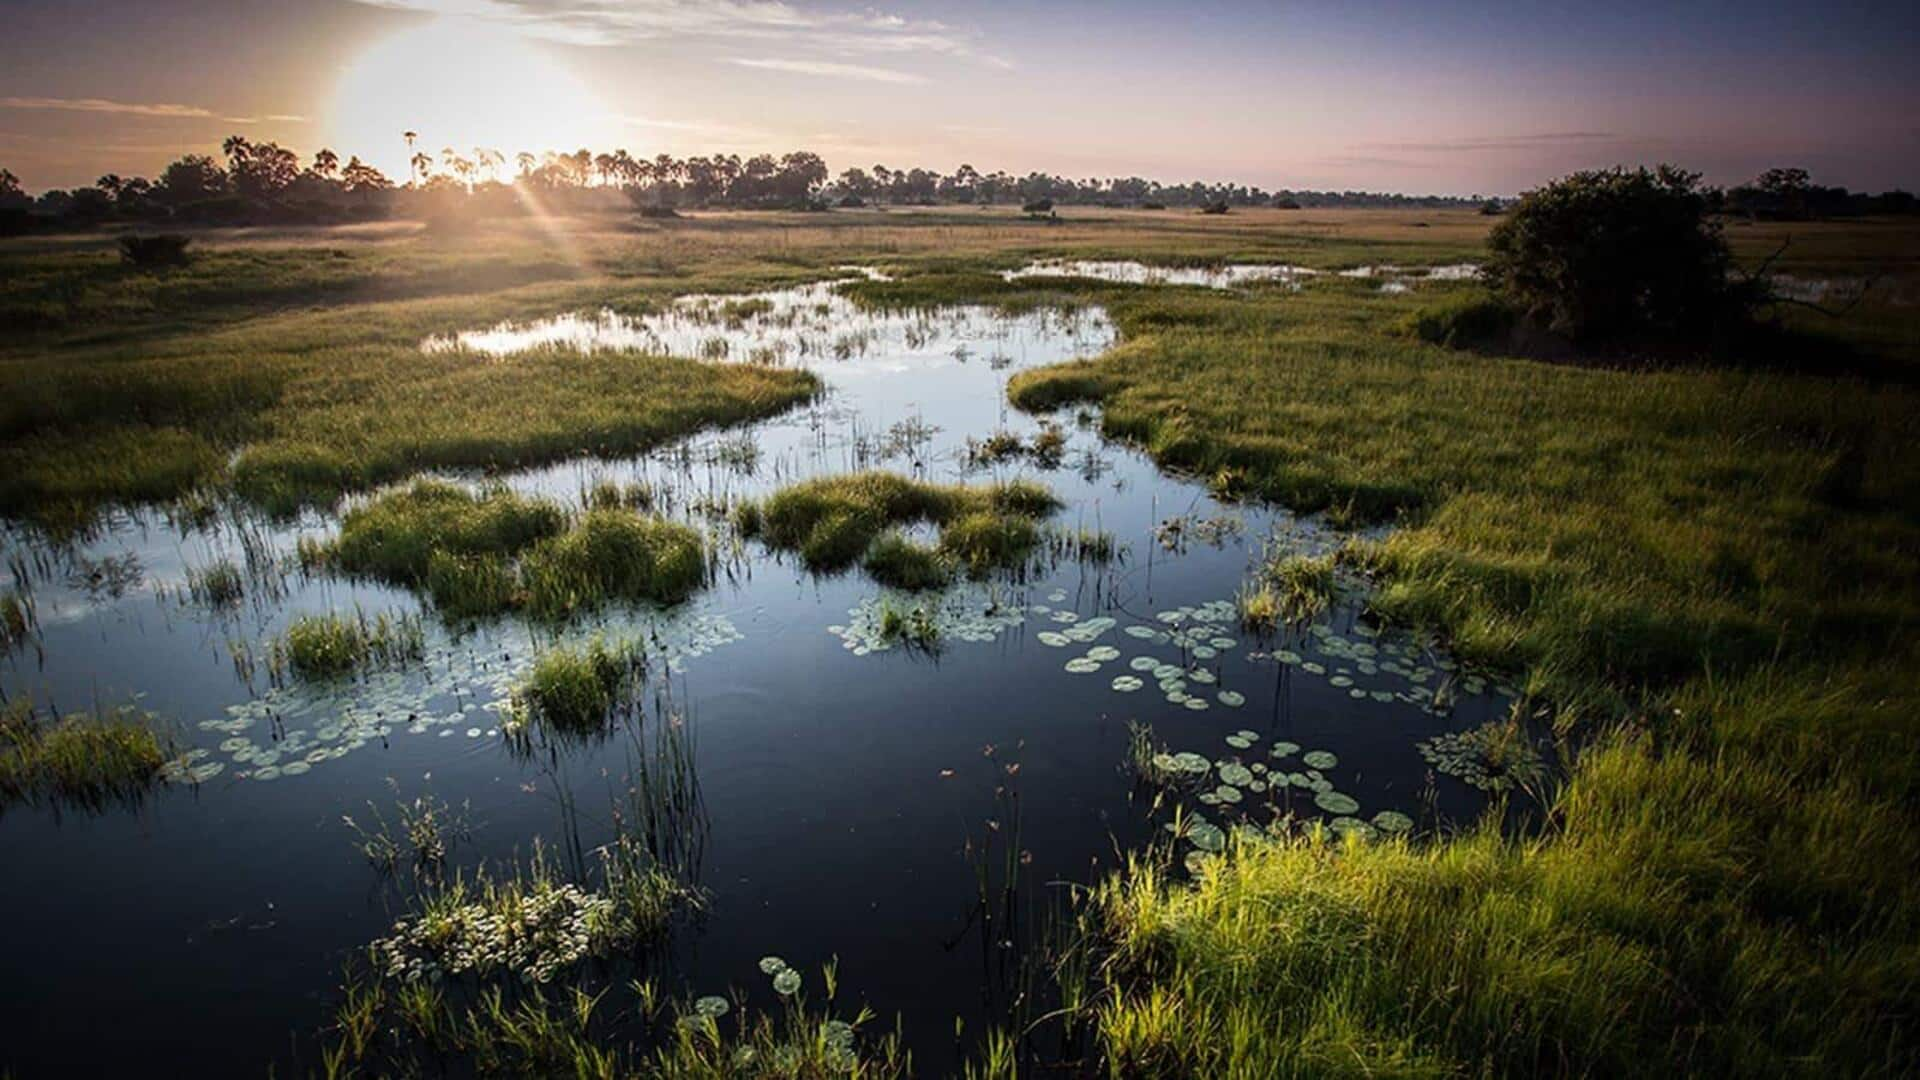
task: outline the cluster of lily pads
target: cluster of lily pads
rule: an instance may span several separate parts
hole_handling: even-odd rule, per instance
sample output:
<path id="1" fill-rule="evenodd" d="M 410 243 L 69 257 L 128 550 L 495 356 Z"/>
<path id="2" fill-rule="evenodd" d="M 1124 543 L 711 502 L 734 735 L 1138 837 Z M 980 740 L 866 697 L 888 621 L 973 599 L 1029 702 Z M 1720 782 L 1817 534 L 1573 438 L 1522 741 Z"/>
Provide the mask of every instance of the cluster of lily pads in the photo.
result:
<path id="1" fill-rule="evenodd" d="M 992 642 L 1008 629 L 1024 622 L 1028 609 L 1006 601 L 1004 589 L 981 583 L 962 583 L 937 594 L 905 592 L 887 589 L 849 609 L 847 623 L 829 625 L 826 630 L 842 640 L 843 647 L 858 657 L 897 648 L 901 643 L 883 631 L 887 611 L 916 610 L 927 623 L 932 636 L 941 641 Z"/>
<path id="2" fill-rule="evenodd" d="M 1328 818 L 1326 828 L 1337 837 L 1357 836 L 1368 840 L 1411 831 L 1414 820 L 1399 811 L 1383 810 L 1363 820 L 1359 800 L 1337 789 L 1326 773 L 1339 765 L 1338 755 L 1326 750 L 1303 750 L 1299 744 L 1282 738 L 1272 741 L 1261 755 L 1262 735 L 1250 729 L 1242 729 L 1224 737 L 1232 753 L 1211 759 L 1196 751 L 1158 752 L 1149 760 L 1151 780 L 1194 795 L 1194 800 L 1223 814 L 1238 814 L 1239 820 L 1228 825 L 1264 838 L 1266 832 L 1246 821 L 1246 806 L 1272 802 L 1276 795 L 1294 790 L 1311 795 L 1314 807 Z M 1193 846 L 1187 864 L 1225 849 L 1228 829 L 1207 820 L 1202 811 L 1184 811 L 1165 828 Z"/>
<path id="3" fill-rule="evenodd" d="M 802 1071 L 802 1056 L 797 1047 L 786 1043 L 768 1048 L 764 1056 L 760 1049 L 750 1045 L 740 1046 L 733 1055 L 733 1064 L 747 1075 L 795 1075 Z M 856 1048 L 856 1029 L 854 1023 L 836 1018 L 828 1018 L 818 1023 L 818 1038 L 825 1051 L 826 1064 L 833 1069 L 851 1074 L 860 1066 Z M 760 971 L 770 978 L 774 991 L 782 997 L 790 999 L 799 992 L 803 981 L 800 973 L 779 956 L 762 957 L 758 964 Z M 698 1025 L 717 1020 L 731 1011 L 731 1002 L 718 994 L 697 998 L 682 1023 Z M 763 1056 L 769 1057 L 768 1069 L 755 1069 Z M 797 1020 L 800 1015 L 797 1011 L 793 1015 Z"/>
<path id="4" fill-rule="evenodd" d="M 1455 661 L 1432 654 L 1432 649 L 1420 643 L 1381 640 L 1378 630 L 1356 622 L 1345 635 L 1324 624 L 1314 624 L 1294 646 L 1249 653 L 1249 659 L 1275 661 L 1305 675 L 1326 679 L 1329 686 L 1345 690 L 1351 699 L 1411 705 L 1436 716 L 1447 712 L 1461 695 L 1478 696 L 1491 689 L 1511 699 L 1518 692 L 1507 683 L 1490 684 L 1484 675 L 1462 670 Z"/>
<path id="5" fill-rule="evenodd" d="M 504 623 L 480 645 L 469 648 L 446 646 L 431 651 L 420 671 L 377 672 L 357 681 L 277 687 L 253 701 L 227 706 L 225 718 L 201 721 L 199 728 L 227 736 L 217 746 L 242 780 L 267 781 L 296 776 L 398 732 L 474 739 L 499 737 L 513 690 L 538 657 L 530 629 Z M 745 636 L 723 614 L 684 610 L 661 614 L 634 614 L 601 623 L 600 630 L 620 624 L 631 637 L 648 642 L 649 656 L 677 674 L 688 661 Z M 185 753 L 162 776 L 181 782 L 203 782 L 220 774 L 227 763 L 203 760 L 212 755 L 203 747 Z M 264 727 L 271 737 L 260 739 L 253 734 Z"/>
<path id="6" fill-rule="evenodd" d="M 1173 645 L 1179 653 L 1173 662 L 1145 654 L 1135 655 L 1127 664 L 1132 673 L 1113 676 L 1108 685 L 1116 692 L 1133 693 L 1143 689 L 1150 677 L 1168 701 L 1192 711 L 1204 711 L 1216 703 L 1233 709 L 1245 704 L 1244 694 L 1220 687 L 1218 671 L 1204 664 L 1239 646 L 1239 640 L 1229 632 L 1234 609 L 1231 602 L 1222 601 L 1196 606 L 1187 606 L 1158 613 L 1155 623 L 1127 625 L 1122 633 L 1150 645 Z M 1048 609 L 1037 604 L 1032 610 L 1049 616 L 1062 627 L 1035 634 L 1040 643 L 1054 647 L 1093 642 L 1119 625 L 1116 619 L 1105 616 L 1082 619 L 1072 611 Z M 1119 660 L 1122 650 L 1111 645 L 1093 645 L 1087 652 L 1066 662 L 1065 669 L 1076 674 L 1098 673 L 1104 664 Z"/>
<path id="7" fill-rule="evenodd" d="M 1524 736 L 1495 723 L 1465 731 L 1445 733 L 1417 743 L 1416 748 L 1424 760 L 1437 771 L 1454 777 L 1480 790 L 1492 792 L 1508 791 L 1541 775 L 1547 767 L 1537 748 Z"/>
<path id="8" fill-rule="evenodd" d="M 548 982 L 558 973 L 590 955 L 602 955 L 611 943 L 605 928 L 613 924 L 616 904 L 609 898 L 567 883 L 540 886 L 507 911 L 483 901 L 437 907 L 415 918 L 403 918 L 395 924 L 392 936 L 373 942 L 373 954 L 383 974 L 398 979 L 436 981 L 448 975 L 511 973 L 538 984 Z"/>

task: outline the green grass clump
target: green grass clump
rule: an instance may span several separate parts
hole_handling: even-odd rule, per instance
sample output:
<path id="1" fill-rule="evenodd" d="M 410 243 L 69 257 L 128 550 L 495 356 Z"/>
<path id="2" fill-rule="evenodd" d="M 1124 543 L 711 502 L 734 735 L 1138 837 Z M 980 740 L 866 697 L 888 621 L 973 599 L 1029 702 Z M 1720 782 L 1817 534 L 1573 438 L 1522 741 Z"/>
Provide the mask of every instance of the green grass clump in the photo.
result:
<path id="1" fill-rule="evenodd" d="M 569 531 L 542 541 L 524 555 L 521 570 L 528 610 L 543 617 L 562 617 L 616 600 L 676 603 L 706 584 L 708 573 L 707 548 L 701 533 L 688 526 L 623 510 L 598 509 L 588 511 Z"/>
<path id="2" fill-rule="evenodd" d="M 928 652 L 936 652 L 940 647 L 942 636 L 938 622 L 932 611 L 919 603 L 907 608 L 887 601 L 881 609 L 878 630 L 882 641 Z"/>
<path id="3" fill-rule="evenodd" d="M 796 551 L 811 569 L 829 573 L 863 560 L 891 529 L 906 525 L 931 522 L 941 530 L 938 552 L 975 574 L 1019 565 L 1040 539 L 1035 519 L 1056 511 L 1060 502 L 1045 488 L 1023 480 L 978 487 L 927 483 L 884 472 L 864 472 L 812 480 L 784 488 L 757 504 L 747 504 L 735 510 L 735 527 L 777 548 Z M 925 568 L 927 554 L 905 555 L 902 542 L 888 541 L 881 552 L 880 566 L 893 569 L 909 558 Z"/>
<path id="4" fill-rule="evenodd" d="M 397 666 L 423 659 L 425 652 L 425 630 L 418 615 L 382 613 L 371 619 L 358 610 L 351 616 L 335 613 L 297 617 L 271 646 L 270 661 L 275 671 L 288 670 L 302 679 L 323 680 L 338 678 L 373 667 Z"/>
<path id="5" fill-rule="evenodd" d="M 444 482 L 423 480 L 348 511 L 337 539 L 330 545 L 302 551 L 303 561 L 422 590 L 448 618 L 478 618 L 523 608 L 545 618 L 560 618 L 616 600 L 677 602 L 702 586 L 707 578 L 706 544 L 696 529 L 630 510 L 635 489 L 608 488 L 606 500 L 590 493 L 588 510 L 572 522 L 557 504 L 494 487 L 475 492 Z"/>
<path id="6" fill-rule="evenodd" d="M 950 560 L 939 550 L 913 541 L 897 532 L 888 532 L 873 541 L 865 553 L 862 564 L 867 573 L 881 585 L 911 591 L 943 588 L 953 580 L 954 568 Z"/>
<path id="7" fill-rule="evenodd" d="M 976 577 L 996 569 L 1020 566 L 1040 542 L 1040 531 L 1033 519 L 1019 514 L 985 510 L 962 514 L 947 522 L 941 529 L 940 547 Z"/>
<path id="8" fill-rule="evenodd" d="M 229 560 L 223 560 L 201 568 L 189 570 L 187 576 L 189 594 L 195 603 L 210 608 L 220 609 L 234 606 L 243 598 L 245 587 L 244 578 L 239 568 Z"/>
<path id="9" fill-rule="evenodd" d="M 1315 557 L 1279 552 L 1270 555 L 1249 581 L 1243 584 L 1236 598 L 1241 622 L 1250 632 L 1269 633 L 1282 622 L 1295 623 L 1308 621 L 1330 608 L 1340 594 L 1336 556 L 1331 554 Z"/>
<path id="10" fill-rule="evenodd" d="M 0 810 L 13 803 L 48 801 L 98 810 L 112 801 L 135 798 L 156 784 L 169 755 L 168 745 L 147 716 L 131 709 L 54 718 L 37 715 L 30 702 L 18 698 L 0 711 Z"/>
<path id="11" fill-rule="evenodd" d="M 638 645 L 622 644 L 611 645 L 597 637 L 582 647 L 558 646 L 539 655 L 523 683 L 514 690 L 511 701 L 517 727 L 536 724 L 549 731 L 575 736 L 603 732 L 616 709 L 644 677 L 644 652 Z"/>
<path id="12" fill-rule="evenodd" d="M 494 554 L 460 555 L 437 550 L 429 558 L 424 586 L 436 609 L 444 616 L 451 619 L 481 618 L 510 610 L 520 599 L 519 581 L 512 567 L 503 557 Z"/>
<path id="13" fill-rule="evenodd" d="M 427 579 L 436 555 L 465 558 L 514 556 L 540 539 L 554 536 L 566 528 L 566 514 L 557 504 L 497 487 L 474 492 L 457 485 L 435 480 L 421 480 L 349 510 L 343 517 L 339 536 L 332 547 L 332 558 L 342 570 L 406 586 L 417 586 Z"/>

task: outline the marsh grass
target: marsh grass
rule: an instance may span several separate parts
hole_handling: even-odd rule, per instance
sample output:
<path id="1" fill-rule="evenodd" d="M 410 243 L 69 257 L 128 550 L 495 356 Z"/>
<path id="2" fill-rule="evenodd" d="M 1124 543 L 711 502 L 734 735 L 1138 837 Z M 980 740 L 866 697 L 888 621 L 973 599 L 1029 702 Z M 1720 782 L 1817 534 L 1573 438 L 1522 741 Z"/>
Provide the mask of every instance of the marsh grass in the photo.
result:
<path id="1" fill-rule="evenodd" d="M 131 709 L 71 714 L 63 717 L 40 716 L 29 701 L 17 698 L 0 711 L 0 811 L 12 804 L 44 802 L 93 810 L 138 798 L 156 785 L 171 753 L 169 741 L 160 733 L 151 717 Z"/>
<path id="2" fill-rule="evenodd" d="M 758 419 L 806 401 L 820 388 L 814 376 L 793 368 L 708 364 L 692 359 L 548 350 L 496 360 L 461 353 L 423 354 L 417 344 L 429 334 L 605 302 L 619 292 L 628 305 L 667 298 L 674 290 L 762 284 L 769 276 L 724 254 L 678 280 L 579 282 L 574 261 L 522 236 L 476 246 L 426 239 L 372 246 L 257 248 L 206 242 L 194 265 L 158 275 L 112 266 L 108 252 L 86 247 L 0 250 L 0 326 L 24 326 L 0 368 L 0 513 L 72 528 L 110 502 L 165 502 L 193 490 L 232 489 L 276 513 L 318 503 L 430 468 L 512 469 L 589 453 L 636 453 L 700 429 Z"/>
<path id="3" fill-rule="evenodd" d="M 734 511 L 734 525 L 742 535 L 759 538 L 772 547 L 796 552 L 810 569 L 823 573 L 837 571 L 865 559 L 885 573 L 900 573 L 905 580 L 930 569 L 936 556 L 977 577 L 996 569 L 1018 569 L 1042 538 L 1036 519 L 1052 513 L 1061 505 L 1048 489 L 1023 480 L 984 486 L 940 485 L 872 471 L 815 479 L 784 487 L 758 503 L 744 503 Z M 930 550 L 898 537 L 898 526 L 933 523 L 940 531 L 937 549 Z"/>
<path id="4" fill-rule="evenodd" d="M 900 644 L 912 649 L 931 654 L 939 652 L 942 642 L 942 634 L 937 620 L 931 611 L 922 605 L 902 606 L 889 600 L 882 605 L 879 615 L 879 634 L 882 641 L 891 644 Z"/>
<path id="5" fill-rule="evenodd" d="M 371 618 L 357 608 L 351 615 L 334 612 L 295 618 L 281 637 L 274 640 L 269 647 L 269 665 L 274 672 L 289 672 L 302 679 L 320 681 L 340 678 L 370 669 L 402 666 L 420 661 L 425 655 L 425 627 L 417 613 L 381 613 Z"/>
<path id="6" fill-rule="evenodd" d="M 709 568 L 706 538 L 690 526 L 623 510 L 594 509 L 585 513 L 568 531 L 535 544 L 522 558 L 521 573 L 528 611 L 545 618 L 562 618 L 615 601 L 650 601 L 666 604 L 682 601 L 707 583 Z"/>
<path id="7" fill-rule="evenodd" d="M 200 568 L 190 568 L 187 573 L 188 595 L 194 603 L 209 609 L 220 610 L 237 606 L 245 594 L 245 578 L 238 566 L 229 560 L 221 560 Z"/>
<path id="8" fill-rule="evenodd" d="M 1044 543 L 1049 555 L 1056 559 L 1068 559 L 1091 565 L 1104 565 L 1114 561 L 1121 556 L 1119 543 L 1113 533 L 1101 529 L 1078 526 L 1048 528 L 1044 534 Z"/>
<path id="9" fill-rule="evenodd" d="M 842 1018 L 835 1010 L 836 979 L 830 966 L 822 976 L 830 992 L 820 1005 L 793 994 L 773 1010 L 752 1010 L 729 999 L 718 1017 L 695 1003 L 672 1005 L 653 979 L 635 979 L 622 986 L 587 987 L 571 982 L 562 985 L 490 986 L 469 995 L 424 982 L 395 984 L 354 968 L 348 975 L 321 1064 L 327 1077 L 405 1072 L 411 1067 L 458 1065 L 462 1071 L 481 1076 L 566 1076 L 604 1080 L 738 1080 L 745 1077 L 817 1078 L 840 1077 L 892 1080 L 914 1075 L 898 1031 L 873 1031 L 876 1016 L 864 1005 Z"/>
<path id="10" fill-rule="evenodd" d="M 956 571 L 952 562 L 940 549 L 916 542 L 896 531 L 888 531 L 872 542 L 862 559 L 862 567 L 876 581 L 889 587 L 909 591 L 940 589 L 951 583 Z"/>
<path id="11" fill-rule="evenodd" d="M 524 681 L 512 693 L 510 704 L 511 729 L 521 733 L 534 726 L 549 734 L 576 738 L 606 732 L 620 708 L 630 705 L 646 674 L 645 649 L 637 642 L 610 643 L 598 636 L 579 646 L 558 645 L 539 654 Z"/>
<path id="12" fill-rule="evenodd" d="M 1920 892 L 1886 868 L 1920 862 L 1920 841 L 1905 825 L 1917 775 L 1912 629 L 1920 612 L 1920 563 L 1896 554 L 1920 549 L 1920 409 L 1904 381 L 1696 369 L 1636 373 L 1461 353 L 1420 340 L 1467 337 L 1487 315 L 1473 287 L 1423 282 L 1418 300 L 1316 281 L 1288 297 L 1102 295 L 1124 342 L 1101 358 L 1015 375 L 1009 393 L 1025 409 L 1096 403 L 1103 432 L 1139 444 L 1163 466 L 1204 478 L 1231 469 L 1242 492 L 1349 525 L 1396 521 L 1395 532 L 1357 544 L 1344 556 L 1374 579 L 1367 603 L 1377 617 L 1438 632 L 1465 661 L 1523 675 L 1576 745 L 1542 837 L 1504 836 L 1495 817 L 1457 837 L 1337 848 L 1305 839 L 1233 852 L 1189 889 L 1147 863 L 1109 883 L 1103 915 L 1119 951 L 1099 1020 L 1107 1070 L 1117 1075 L 1422 1075 L 1903 1074 L 1920 1060 L 1901 1002 L 1919 977 Z M 1319 567 L 1254 582 L 1242 604 L 1252 623 L 1269 626 L 1322 593 Z M 1880 355 L 1881 372 L 1910 371 L 1916 355 L 1872 312 L 1823 330 Z M 1413 311 L 1437 302 L 1447 309 L 1422 328 Z"/>
<path id="13" fill-rule="evenodd" d="M 417 879 L 434 880 L 441 876 L 454 845 L 470 837 L 469 806 L 466 802 L 456 808 L 431 795 L 420 795 L 411 800 L 395 800 L 396 824 L 390 824 L 384 812 L 373 802 L 367 803 L 370 825 L 364 827 L 350 815 L 343 815 L 343 822 L 355 837 L 355 845 L 371 866 L 383 874 L 393 874 L 401 868 L 403 854 Z"/>
<path id="14" fill-rule="evenodd" d="M 521 608 L 543 619 L 559 620 L 618 601 L 672 603 L 682 600 L 707 583 L 709 568 L 706 540 L 695 528 L 635 511 L 632 489 L 607 488 L 604 498 L 589 491 L 589 508 L 571 521 L 560 505 L 495 486 L 473 491 L 446 482 L 422 480 L 353 508 L 344 516 L 339 536 L 330 544 L 310 544 L 302 550 L 302 562 L 313 568 L 330 568 L 424 591 L 442 615 L 451 619 L 479 618 Z"/>
<path id="15" fill-rule="evenodd" d="M 476 491 L 444 481 L 420 480 L 350 509 L 342 518 L 340 532 L 329 553 L 330 561 L 346 572 L 405 586 L 418 586 L 428 579 L 435 555 L 462 558 L 515 556 L 537 541 L 559 534 L 566 528 L 566 514 L 556 503 L 523 496 L 502 487 L 486 487 Z"/>

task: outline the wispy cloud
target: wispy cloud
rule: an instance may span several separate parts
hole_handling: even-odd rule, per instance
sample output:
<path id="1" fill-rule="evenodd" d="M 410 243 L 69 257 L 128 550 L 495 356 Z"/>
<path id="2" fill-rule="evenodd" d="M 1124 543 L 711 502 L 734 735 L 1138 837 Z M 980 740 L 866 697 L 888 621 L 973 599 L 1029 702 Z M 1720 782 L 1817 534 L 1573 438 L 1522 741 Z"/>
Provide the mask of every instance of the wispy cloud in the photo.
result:
<path id="1" fill-rule="evenodd" d="M 98 98 L 70 98 L 10 96 L 0 98 L 0 108 L 20 110 L 48 110 L 136 116 L 152 118 L 200 120 L 214 120 L 227 123 L 250 124 L 265 122 L 303 123 L 307 118 L 288 114 L 277 114 L 255 117 L 227 116 L 202 107 L 171 103 L 130 103 Z"/>
<path id="2" fill-rule="evenodd" d="M 837 62 L 770 58 L 745 58 L 737 57 L 730 60 L 732 64 L 752 68 L 813 76 L 897 84 L 914 84 L 927 82 L 923 76 L 891 69 Z"/>
<path id="3" fill-rule="evenodd" d="M 1439 153 L 1524 151 L 1621 141 L 1624 137 L 1612 132 L 1573 131 L 1466 137 L 1434 141 L 1375 142 L 1360 144 L 1365 149 L 1407 153 Z"/>
<path id="4" fill-rule="evenodd" d="M 1432 163 L 1375 155 L 1337 155 L 1315 159 L 1313 163 L 1318 165 L 1346 168 L 1404 169 L 1424 169 L 1433 168 Z"/>
<path id="5" fill-rule="evenodd" d="M 780 41 L 840 54 L 915 52 L 970 59 L 1001 67 L 1011 66 L 1004 60 L 979 51 L 972 36 L 934 20 L 913 20 L 881 11 L 820 10 L 775 0 L 515 0 L 357 0 L 364 4 L 396 10 L 475 18 L 510 26 L 528 35 L 564 44 L 606 46 L 669 38 L 694 38 L 731 41 Z"/>

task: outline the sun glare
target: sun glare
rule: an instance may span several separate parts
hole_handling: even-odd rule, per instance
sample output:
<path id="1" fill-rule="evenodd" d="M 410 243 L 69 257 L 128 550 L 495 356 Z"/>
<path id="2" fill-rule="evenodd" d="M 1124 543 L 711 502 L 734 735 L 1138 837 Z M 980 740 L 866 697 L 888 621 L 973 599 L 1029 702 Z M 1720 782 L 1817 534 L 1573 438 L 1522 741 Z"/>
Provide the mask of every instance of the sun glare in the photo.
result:
<path id="1" fill-rule="evenodd" d="M 435 156 L 446 146 L 468 155 L 478 146 L 499 150 L 507 157 L 503 172 L 511 173 L 514 153 L 612 146 L 618 135 L 612 116 L 591 90 L 551 52 L 504 29 L 467 19 L 441 18 L 378 41 L 345 66 L 338 83 L 329 117 L 329 137 L 341 155 L 355 154 L 378 165 L 397 180 L 407 177 L 409 152 L 402 133 L 417 132 L 416 150 Z"/>

